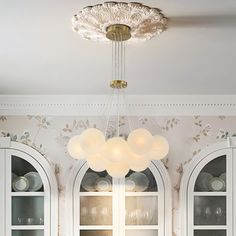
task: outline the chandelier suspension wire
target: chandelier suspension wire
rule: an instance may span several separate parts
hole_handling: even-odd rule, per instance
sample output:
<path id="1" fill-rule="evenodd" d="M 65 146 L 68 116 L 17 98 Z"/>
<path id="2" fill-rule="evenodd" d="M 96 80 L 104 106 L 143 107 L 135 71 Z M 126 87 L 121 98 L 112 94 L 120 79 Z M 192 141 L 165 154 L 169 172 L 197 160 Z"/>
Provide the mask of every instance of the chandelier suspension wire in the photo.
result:
<path id="1" fill-rule="evenodd" d="M 129 112 L 128 107 L 128 102 L 127 104 L 125 93 L 123 89 L 122 91 L 122 95 L 124 107 L 124 114 L 127 114 Z M 133 128 L 132 122 L 129 115 L 125 116 L 127 117 L 128 125 L 129 132 L 130 132 L 134 129 Z"/>
<path id="2" fill-rule="evenodd" d="M 111 41 L 112 53 L 111 54 L 112 58 L 112 81 L 115 80 L 120 81 L 124 80 L 125 76 L 125 65 L 124 61 L 125 55 L 125 41 L 124 41 L 121 33 L 114 33 L 112 37 L 115 39 Z M 108 109 L 107 122 L 105 134 L 107 135 L 107 131 L 109 126 L 110 120 L 110 113 L 112 108 L 116 108 L 116 117 L 117 129 L 116 133 L 119 138 L 120 134 L 120 118 L 121 106 L 124 106 L 124 104 L 121 104 L 121 95 L 123 95 L 124 89 L 114 88 L 112 98 L 109 102 L 110 105 Z M 112 104 L 114 100 L 116 100 L 116 104 Z"/>
<path id="3" fill-rule="evenodd" d="M 121 136 L 120 135 L 120 112 L 119 114 L 120 110 L 120 101 L 119 97 L 120 99 L 119 88 L 117 91 L 117 137 Z"/>
<path id="4" fill-rule="evenodd" d="M 111 41 L 112 53 L 111 58 L 112 56 L 112 80 L 114 80 L 114 41 Z"/>
<path id="5" fill-rule="evenodd" d="M 125 41 L 122 41 L 122 47 L 123 61 L 123 80 L 127 79 L 126 78 L 125 73 Z"/>
<path id="6" fill-rule="evenodd" d="M 107 137 L 109 125 L 110 120 L 111 112 L 113 105 L 113 100 L 115 96 L 115 89 L 112 89 L 112 95 L 109 103 L 108 104 L 108 110 L 106 118 L 106 125 L 104 135 L 105 133 L 105 138 Z"/>

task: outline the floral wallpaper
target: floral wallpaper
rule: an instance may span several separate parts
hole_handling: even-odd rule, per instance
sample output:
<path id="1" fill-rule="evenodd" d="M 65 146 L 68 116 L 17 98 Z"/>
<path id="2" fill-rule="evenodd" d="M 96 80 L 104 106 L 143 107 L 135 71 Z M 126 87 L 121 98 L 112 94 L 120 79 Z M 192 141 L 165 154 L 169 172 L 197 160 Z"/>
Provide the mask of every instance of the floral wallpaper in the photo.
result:
<path id="1" fill-rule="evenodd" d="M 236 116 L 227 117 L 225 116 L 184 116 L 180 117 L 132 117 L 128 118 L 122 117 L 119 122 L 120 130 L 122 136 L 127 136 L 129 130 L 140 127 L 144 127 L 150 130 L 154 134 L 159 134 L 164 136 L 168 139 L 170 146 L 170 151 L 167 157 L 163 161 L 168 171 L 172 181 L 173 207 L 173 236 L 180 236 L 178 232 L 179 196 L 180 181 L 186 164 L 200 152 L 206 146 L 231 136 L 236 136 Z M 59 236 L 66 236 L 63 215 L 64 217 L 65 188 L 67 177 L 76 160 L 71 159 L 66 150 L 66 145 L 70 137 L 81 132 L 88 127 L 96 127 L 104 131 L 106 130 L 109 137 L 115 135 L 117 123 L 116 118 L 111 118 L 109 123 L 107 123 L 106 117 L 73 117 L 67 116 L 63 117 L 29 116 L 0 116 L 0 136 L 10 136 L 12 140 L 20 142 L 31 146 L 40 152 L 50 163 L 54 169 L 58 182 L 60 196 L 59 199 L 59 219 L 60 223 L 59 232 Z"/>

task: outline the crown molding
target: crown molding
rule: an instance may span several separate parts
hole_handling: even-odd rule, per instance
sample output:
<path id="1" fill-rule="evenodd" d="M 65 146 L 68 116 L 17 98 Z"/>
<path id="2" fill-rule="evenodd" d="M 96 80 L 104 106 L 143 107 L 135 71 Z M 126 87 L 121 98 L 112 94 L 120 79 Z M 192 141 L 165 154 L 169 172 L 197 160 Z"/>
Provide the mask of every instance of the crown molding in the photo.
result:
<path id="1" fill-rule="evenodd" d="M 120 104 L 120 115 L 138 116 L 143 115 L 148 116 L 187 115 L 229 115 L 236 115 L 236 95 L 126 95 L 126 102 L 122 101 Z M 71 116 L 99 116 L 108 115 L 108 111 L 104 111 L 107 107 L 108 95 L 0 95 L 0 115 L 34 115 Z M 117 115 L 117 103 L 112 103 L 110 110 L 109 115 Z"/>

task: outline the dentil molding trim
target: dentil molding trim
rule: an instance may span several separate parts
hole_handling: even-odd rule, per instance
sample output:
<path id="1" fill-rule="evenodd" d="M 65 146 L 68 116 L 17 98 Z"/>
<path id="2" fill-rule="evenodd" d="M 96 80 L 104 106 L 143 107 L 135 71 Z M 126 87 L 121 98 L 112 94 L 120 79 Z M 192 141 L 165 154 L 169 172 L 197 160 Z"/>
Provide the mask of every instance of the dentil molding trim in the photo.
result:
<path id="1" fill-rule="evenodd" d="M 120 115 L 141 116 L 154 116 L 181 115 L 185 116 L 190 115 L 236 115 L 236 95 L 126 95 L 126 101 L 122 100 L 120 104 Z M 108 105 L 109 95 L 0 95 L 0 115 L 44 115 L 67 116 L 96 116 L 117 115 L 117 104 L 115 101 L 108 110 Z"/>

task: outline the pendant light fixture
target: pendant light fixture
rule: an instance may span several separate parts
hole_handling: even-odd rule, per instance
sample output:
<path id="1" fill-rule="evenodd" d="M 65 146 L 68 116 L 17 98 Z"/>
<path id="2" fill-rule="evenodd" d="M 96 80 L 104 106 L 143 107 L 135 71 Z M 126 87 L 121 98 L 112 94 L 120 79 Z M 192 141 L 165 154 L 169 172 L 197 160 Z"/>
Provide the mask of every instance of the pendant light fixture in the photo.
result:
<path id="1" fill-rule="evenodd" d="M 106 131 L 104 133 L 98 129 L 94 128 L 89 128 L 85 130 L 79 135 L 72 137 L 69 141 L 67 146 L 70 156 L 76 159 L 85 159 L 92 170 L 100 172 L 106 170 L 113 177 L 119 178 L 124 176 L 128 173 L 130 169 L 134 171 L 142 171 L 149 167 L 150 160 L 158 160 L 164 158 L 168 153 L 169 149 L 169 145 L 167 141 L 164 137 L 157 135 L 152 135 L 147 129 L 141 128 L 131 130 L 127 138 L 121 136 L 119 131 L 120 117 L 119 113 L 120 105 L 120 98 L 122 93 L 128 85 L 125 79 L 125 42 L 143 41 L 147 40 L 160 33 L 166 29 L 167 20 L 159 9 L 146 6 L 139 3 L 105 2 L 105 3 L 93 6 L 86 7 L 76 15 L 72 19 L 73 30 L 86 39 L 100 41 L 111 41 L 112 47 L 112 78 L 110 82 L 110 86 L 117 98 L 117 131 L 115 136 L 108 138 L 107 131 L 109 120 L 108 116 Z"/>

